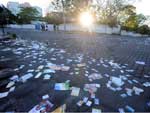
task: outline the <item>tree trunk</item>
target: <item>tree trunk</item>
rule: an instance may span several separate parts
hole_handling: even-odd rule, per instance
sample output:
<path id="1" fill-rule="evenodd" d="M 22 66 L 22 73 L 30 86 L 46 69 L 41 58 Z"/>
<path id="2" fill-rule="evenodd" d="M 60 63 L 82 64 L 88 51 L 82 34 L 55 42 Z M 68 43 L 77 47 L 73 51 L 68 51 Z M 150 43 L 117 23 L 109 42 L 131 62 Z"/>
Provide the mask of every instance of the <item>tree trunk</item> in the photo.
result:
<path id="1" fill-rule="evenodd" d="M 63 9 L 63 19 L 64 27 L 64 31 L 66 31 L 66 20 L 64 8 Z"/>

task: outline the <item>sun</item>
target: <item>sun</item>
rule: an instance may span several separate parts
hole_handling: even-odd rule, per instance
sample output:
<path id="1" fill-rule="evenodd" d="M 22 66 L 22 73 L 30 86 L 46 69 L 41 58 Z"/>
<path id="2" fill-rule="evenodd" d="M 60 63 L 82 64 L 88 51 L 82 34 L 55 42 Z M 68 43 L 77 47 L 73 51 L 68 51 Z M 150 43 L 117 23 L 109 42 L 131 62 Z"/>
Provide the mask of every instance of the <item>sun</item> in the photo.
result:
<path id="1" fill-rule="evenodd" d="M 94 22 L 94 19 L 91 13 L 89 12 L 82 12 L 79 17 L 79 21 L 80 23 L 83 27 L 87 27 L 88 28 L 92 26 Z"/>

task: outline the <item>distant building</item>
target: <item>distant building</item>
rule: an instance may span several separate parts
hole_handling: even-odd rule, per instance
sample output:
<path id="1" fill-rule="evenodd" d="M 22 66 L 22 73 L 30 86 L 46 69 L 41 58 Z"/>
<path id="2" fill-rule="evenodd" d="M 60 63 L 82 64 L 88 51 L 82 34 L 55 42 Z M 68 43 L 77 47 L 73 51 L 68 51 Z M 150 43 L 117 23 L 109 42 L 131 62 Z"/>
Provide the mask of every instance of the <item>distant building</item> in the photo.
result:
<path id="1" fill-rule="evenodd" d="M 38 17 L 39 15 L 41 17 L 43 15 L 42 10 L 43 9 L 37 6 L 34 6 L 34 7 L 39 13 Z"/>
<path id="2" fill-rule="evenodd" d="M 31 7 L 30 3 L 26 2 L 25 2 L 21 4 L 20 3 L 20 7 L 24 8 L 29 7 Z"/>
<path id="3" fill-rule="evenodd" d="M 17 2 L 8 2 L 7 4 L 7 8 L 15 15 L 17 15 L 20 11 L 20 4 Z"/>
<path id="4" fill-rule="evenodd" d="M 21 8 L 33 7 L 29 4 L 31 3 L 25 2 L 20 4 L 17 2 L 8 2 L 7 4 L 7 8 L 15 15 L 16 15 L 20 12 Z M 37 6 L 34 6 L 34 8 L 36 8 L 39 13 L 39 16 L 42 16 L 43 15 L 42 10 L 43 9 Z"/>

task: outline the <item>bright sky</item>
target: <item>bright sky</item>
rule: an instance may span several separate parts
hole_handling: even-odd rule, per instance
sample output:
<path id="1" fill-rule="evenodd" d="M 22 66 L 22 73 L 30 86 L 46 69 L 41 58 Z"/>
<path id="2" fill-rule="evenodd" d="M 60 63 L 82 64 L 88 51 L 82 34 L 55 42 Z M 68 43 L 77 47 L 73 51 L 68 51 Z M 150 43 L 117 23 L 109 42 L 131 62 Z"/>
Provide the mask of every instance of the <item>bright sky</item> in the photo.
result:
<path id="1" fill-rule="evenodd" d="M 135 5 L 137 9 L 137 13 L 143 13 L 145 15 L 150 15 L 150 0 L 139 0 L 139 1 L 135 3 Z"/>
<path id="2" fill-rule="evenodd" d="M 21 3 L 25 2 L 29 2 L 32 6 L 38 6 L 42 8 L 43 10 L 43 14 L 45 14 L 46 9 L 49 5 L 49 3 L 53 0 L 0 0 L 0 4 L 2 4 L 6 6 L 7 2 L 9 1 L 13 1 Z M 135 5 L 137 8 L 137 13 L 143 13 L 145 15 L 150 15 L 150 0 L 137 0 L 139 1 L 135 3 Z"/>

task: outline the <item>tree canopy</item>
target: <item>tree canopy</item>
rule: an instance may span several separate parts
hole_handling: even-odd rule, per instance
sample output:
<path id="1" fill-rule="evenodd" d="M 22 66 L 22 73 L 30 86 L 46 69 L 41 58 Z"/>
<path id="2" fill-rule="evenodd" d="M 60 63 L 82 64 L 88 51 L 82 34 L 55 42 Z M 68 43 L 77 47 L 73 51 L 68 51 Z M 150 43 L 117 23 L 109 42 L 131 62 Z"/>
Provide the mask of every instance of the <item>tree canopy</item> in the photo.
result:
<path id="1" fill-rule="evenodd" d="M 27 24 L 31 23 L 31 21 L 37 20 L 41 17 L 39 17 L 39 13 L 36 8 L 30 7 L 24 7 L 26 8 L 21 8 L 21 10 L 17 15 L 18 19 L 18 23 L 22 24 L 26 23 L 24 24 L 29 23 Z"/>
<path id="2" fill-rule="evenodd" d="M 4 25 L 12 23 L 14 23 L 16 18 L 15 15 L 12 14 L 11 11 L 9 11 L 6 7 L 2 6 L 0 6 L 0 25 Z"/>

